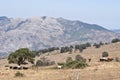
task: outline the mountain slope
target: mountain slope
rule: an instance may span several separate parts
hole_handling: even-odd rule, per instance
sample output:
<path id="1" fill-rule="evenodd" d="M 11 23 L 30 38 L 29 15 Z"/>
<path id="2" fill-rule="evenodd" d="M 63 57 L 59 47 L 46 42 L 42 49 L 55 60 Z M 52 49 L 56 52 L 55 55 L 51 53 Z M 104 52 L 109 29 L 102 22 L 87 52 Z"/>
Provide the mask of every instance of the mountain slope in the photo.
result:
<path id="1" fill-rule="evenodd" d="M 110 30 L 120 35 L 120 29 L 116 29 L 114 30 Z"/>
<path id="2" fill-rule="evenodd" d="M 13 19 L 14 18 L 8 18 L 4 16 L 2 17 L 0 17 L 0 52 L 3 53 L 5 52 L 8 53 L 15 50 L 20 48 L 25 47 L 29 48 L 33 50 L 38 50 L 38 49 L 50 47 L 55 46 L 60 46 L 72 44 L 79 43 L 91 42 L 91 43 L 103 41 L 103 42 L 107 41 L 106 42 L 110 41 L 114 38 L 118 37 L 118 35 L 117 34 L 106 29 L 100 26 L 92 24 L 90 24 L 78 21 L 72 21 L 61 18 L 57 18 L 47 17 L 46 16 L 42 17 L 34 17 L 25 19 L 21 18 L 17 18 Z"/>

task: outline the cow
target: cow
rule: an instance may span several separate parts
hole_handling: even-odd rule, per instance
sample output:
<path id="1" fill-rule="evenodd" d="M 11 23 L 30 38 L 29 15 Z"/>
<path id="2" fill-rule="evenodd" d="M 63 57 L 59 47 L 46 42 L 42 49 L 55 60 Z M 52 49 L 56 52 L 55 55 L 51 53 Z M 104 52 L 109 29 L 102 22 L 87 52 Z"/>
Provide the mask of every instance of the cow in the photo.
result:
<path id="1" fill-rule="evenodd" d="M 13 66 L 8 67 L 11 69 L 13 69 Z"/>
<path id="2" fill-rule="evenodd" d="M 23 68 L 21 66 L 17 66 L 17 69 L 21 70 Z"/>
<path id="3" fill-rule="evenodd" d="M 101 60 L 99 61 L 104 61 L 109 62 L 113 60 L 113 58 L 108 58 L 104 57 L 99 59 Z"/>
<path id="4" fill-rule="evenodd" d="M 91 58 L 89 58 L 88 61 L 91 62 Z"/>
<path id="5" fill-rule="evenodd" d="M 27 70 L 29 68 L 27 67 L 23 67 L 24 70 Z"/>
<path id="6" fill-rule="evenodd" d="M 60 65 L 58 65 L 57 68 L 60 69 L 63 67 Z"/>
<path id="7" fill-rule="evenodd" d="M 113 58 L 108 58 L 107 60 L 108 62 L 113 61 Z"/>
<path id="8" fill-rule="evenodd" d="M 16 66 L 15 66 L 11 69 L 15 69 L 15 70 L 19 68 Z"/>

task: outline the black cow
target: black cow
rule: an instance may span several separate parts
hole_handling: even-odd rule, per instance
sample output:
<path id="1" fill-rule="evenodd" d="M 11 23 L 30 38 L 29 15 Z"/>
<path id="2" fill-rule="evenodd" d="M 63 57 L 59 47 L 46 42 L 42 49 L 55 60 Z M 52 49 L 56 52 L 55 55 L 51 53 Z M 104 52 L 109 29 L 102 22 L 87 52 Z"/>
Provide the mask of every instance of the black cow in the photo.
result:
<path id="1" fill-rule="evenodd" d="M 15 66 L 11 69 L 15 69 L 15 70 L 19 68 L 16 66 Z"/>
<path id="2" fill-rule="evenodd" d="M 27 70 L 29 68 L 27 67 L 23 67 L 24 70 Z"/>

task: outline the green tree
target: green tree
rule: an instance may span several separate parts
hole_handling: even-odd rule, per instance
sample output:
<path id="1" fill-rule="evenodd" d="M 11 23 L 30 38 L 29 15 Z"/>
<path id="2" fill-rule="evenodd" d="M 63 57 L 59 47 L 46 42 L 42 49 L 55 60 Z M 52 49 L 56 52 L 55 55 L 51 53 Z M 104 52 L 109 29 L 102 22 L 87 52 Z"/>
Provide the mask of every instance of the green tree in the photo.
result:
<path id="1" fill-rule="evenodd" d="M 8 57 L 9 64 L 10 63 L 14 63 L 20 65 L 26 63 L 26 61 L 27 61 L 33 64 L 34 62 L 34 60 L 35 54 L 27 48 L 23 48 L 16 50 L 16 51 L 11 53 Z"/>

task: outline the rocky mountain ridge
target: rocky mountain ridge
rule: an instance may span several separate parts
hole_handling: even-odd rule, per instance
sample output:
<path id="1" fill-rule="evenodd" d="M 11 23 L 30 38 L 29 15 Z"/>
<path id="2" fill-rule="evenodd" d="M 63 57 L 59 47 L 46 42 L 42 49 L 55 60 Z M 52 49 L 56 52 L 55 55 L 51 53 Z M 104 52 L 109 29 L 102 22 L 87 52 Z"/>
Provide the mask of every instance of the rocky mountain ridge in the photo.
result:
<path id="1" fill-rule="evenodd" d="M 24 19 L 26 18 L 10 18 L 3 16 L 1 17 L 0 18 L 0 53 L 9 53 L 16 50 L 17 49 L 24 47 L 26 47 L 32 50 L 38 50 L 42 48 L 46 48 L 56 46 L 56 47 L 73 44 L 90 42 L 91 43 L 103 41 L 101 42 L 108 42 L 115 38 L 119 37 L 117 34 L 98 25 L 85 23 L 80 21 L 74 21 L 68 20 L 61 18 L 45 17 L 47 16 L 39 17 L 35 17 Z"/>

